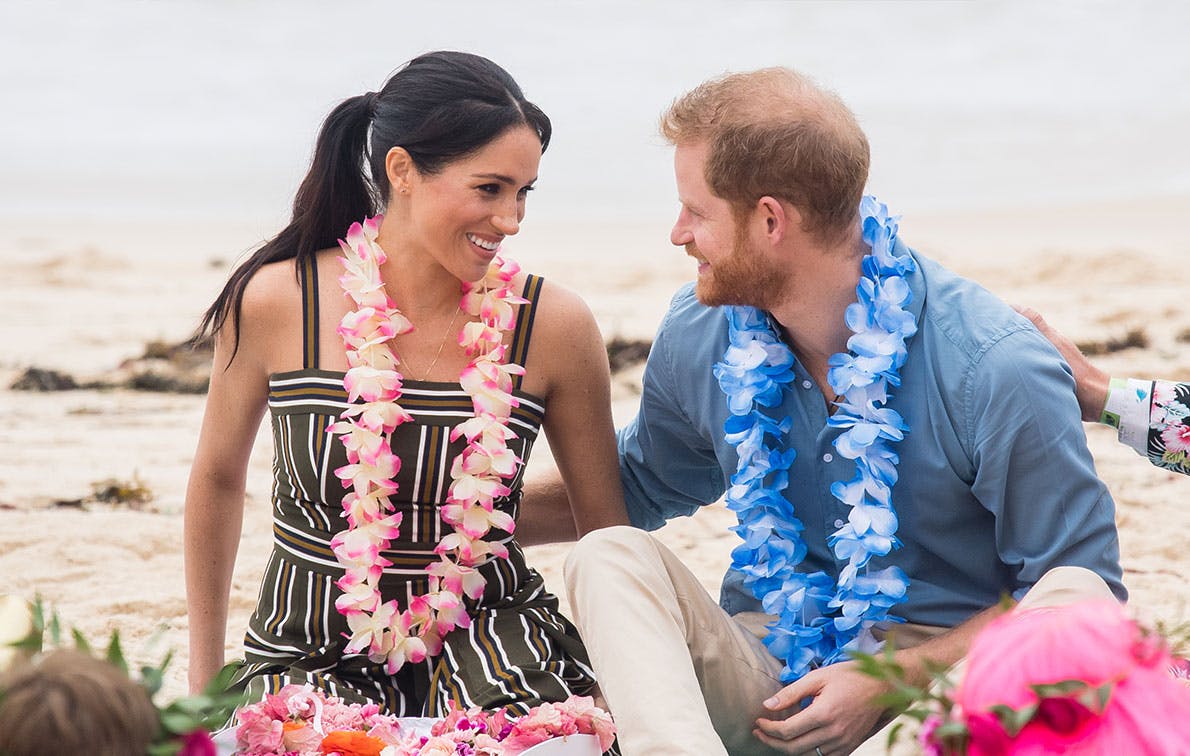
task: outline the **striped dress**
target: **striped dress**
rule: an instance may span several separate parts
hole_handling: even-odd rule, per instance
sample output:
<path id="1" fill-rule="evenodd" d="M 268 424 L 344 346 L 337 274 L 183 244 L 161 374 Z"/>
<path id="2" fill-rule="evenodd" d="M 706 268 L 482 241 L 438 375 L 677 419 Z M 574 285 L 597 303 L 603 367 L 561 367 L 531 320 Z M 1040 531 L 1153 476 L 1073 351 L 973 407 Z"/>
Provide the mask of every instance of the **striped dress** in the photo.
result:
<path id="1" fill-rule="evenodd" d="M 506 544 L 510 558 L 491 560 L 480 568 L 487 581 L 482 597 L 468 601 L 472 625 L 447 634 L 442 653 L 419 664 L 407 663 L 393 676 L 363 655 L 345 656 L 347 623 L 333 606 L 339 591 L 334 582 L 344 574 L 330 548 L 331 537 L 347 527 L 340 503 L 346 490 L 332 472 L 347 462 L 342 442 L 325 431 L 348 406 L 342 373 L 318 369 L 317 270 L 312 263 L 301 266 L 304 325 L 304 369 L 270 376 L 269 401 L 275 455 L 272 497 L 274 545 L 245 639 L 245 662 L 238 681 L 253 701 L 290 683 L 307 683 L 350 702 L 376 702 L 388 713 L 404 716 L 443 716 L 449 703 L 522 713 L 537 704 L 591 691 L 595 680 L 576 630 L 559 612 L 557 599 L 546 591 L 541 576 L 526 565 L 523 552 L 511 536 L 494 528 L 490 537 Z M 437 559 L 433 547 L 452 529 L 439 517 L 438 506 L 446 501 L 451 463 L 466 441 L 450 442 L 450 429 L 472 415 L 470 399 L 458 384 L 405 380 L 400 405 L 416 419 L 393 432 L 392 448 L 402 461 L 393 502 L 403 516 L 400 537 L 384 555 L 392 563 L 381 579 L 381 594 L 405 608 L 412 597 L 428 591 L 424 567 Z M 512 391 L 519 401 L 509 424 L 517 436 L 507 444 L 520 459 L 527 459 L 544 417 L 543 400 L 521 390 L 519 375 Z M 523 294 L 530 304 L 522 305 L 508 359 L 523 366 L 542 281 L 529 275 Z M 522 471 L 508 483 L 513 493 L 495 504 L 516 518 L 521 495 Z"/>

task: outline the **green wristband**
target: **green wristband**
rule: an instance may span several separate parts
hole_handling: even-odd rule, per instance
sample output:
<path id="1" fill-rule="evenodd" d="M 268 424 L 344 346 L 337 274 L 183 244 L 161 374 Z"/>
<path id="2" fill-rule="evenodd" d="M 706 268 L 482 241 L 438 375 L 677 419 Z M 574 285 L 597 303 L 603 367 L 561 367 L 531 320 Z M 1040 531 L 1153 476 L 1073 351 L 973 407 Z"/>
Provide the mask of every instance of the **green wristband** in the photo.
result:
<path id="1" fill-rule="evenodd" d="M 1111 378 L 1109 382 L 1109 386 L 1104 408 L 1097 422 L 1119 429 L 1121 421 L 1121 411 L 1125 398 L 1125 393 L 1127 389 L 1127 379 Z"/>

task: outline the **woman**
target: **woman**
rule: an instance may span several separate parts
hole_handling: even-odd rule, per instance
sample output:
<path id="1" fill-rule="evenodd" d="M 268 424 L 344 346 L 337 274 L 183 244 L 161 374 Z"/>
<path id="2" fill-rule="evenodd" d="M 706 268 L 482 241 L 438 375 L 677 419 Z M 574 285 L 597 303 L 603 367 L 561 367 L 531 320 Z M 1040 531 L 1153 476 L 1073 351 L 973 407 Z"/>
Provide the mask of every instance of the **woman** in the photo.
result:
<path id="1" fill-rule="evenodd" d="M 498 255 L 503 238 L 517 233 L 552 127 L 506 72 L 485 58 L 451 51 L 421 55 L 394 74 L 380 91 L 350 98 L 334 109 L 322 126 L 310 171 L 297 191 L 291 223 L 238 268 L 206 315 L 199 333 L 215 336 L 215 366 L 186 502 L 186 574 L 191 627 L 190 687 L 200 689 L 222 664 L 228 593 L 242 518 L 246 465 L 260 419 L 268 407 L 274 436 L 274 548 L 247 635 L 243 683 L 255 699 L 286 684 L 308 682 L 349 701 L 374 701 L 395 715 L 443 714 L 452 699 L 460 705 L 519 710 L 589 690 L 594 682 L 578 637 L 510 534 L 520 498 L 521 466 L 542 427 L 570 492 L 577 533 L 627 521 L 618 486 L 606 354 L 594 319 L 577 295 L 520 272 Z"/>

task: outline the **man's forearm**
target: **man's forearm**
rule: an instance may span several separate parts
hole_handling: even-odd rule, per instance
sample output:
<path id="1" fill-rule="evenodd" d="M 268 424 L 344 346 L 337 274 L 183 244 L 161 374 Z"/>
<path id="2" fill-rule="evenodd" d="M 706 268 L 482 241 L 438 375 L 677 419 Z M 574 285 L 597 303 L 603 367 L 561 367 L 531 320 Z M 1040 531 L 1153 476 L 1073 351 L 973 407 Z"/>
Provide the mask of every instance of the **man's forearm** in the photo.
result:
<path id="1" fill-rule="evenodd" d="M 980 612 L 958 625 L 913 647 L 898 650 L 895 655 L 897 663 L 905 669 L 908 683 L 924 688 L 931 683 L 931 667 L 950 667 L 962 659 L 966 654 L 974 638 L 983 627 L 1010 610 L 1001 605 L 996 605 Z"/>

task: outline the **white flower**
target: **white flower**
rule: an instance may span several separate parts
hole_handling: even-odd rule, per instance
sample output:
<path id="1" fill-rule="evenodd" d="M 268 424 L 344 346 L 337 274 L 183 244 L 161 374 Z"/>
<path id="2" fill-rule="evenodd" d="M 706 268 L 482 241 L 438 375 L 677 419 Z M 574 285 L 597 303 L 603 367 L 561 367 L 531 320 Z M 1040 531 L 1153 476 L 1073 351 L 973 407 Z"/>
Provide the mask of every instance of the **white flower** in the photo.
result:
<path id="1" fill-rule="evenodd" d="M 20 656 L 25 652 L 11 645 L 27 638 L 33 631 L 33 620 L 30 606 L 27 601 L 14 595 L 0 595 L 0 672 L 4 671 Z"/>

